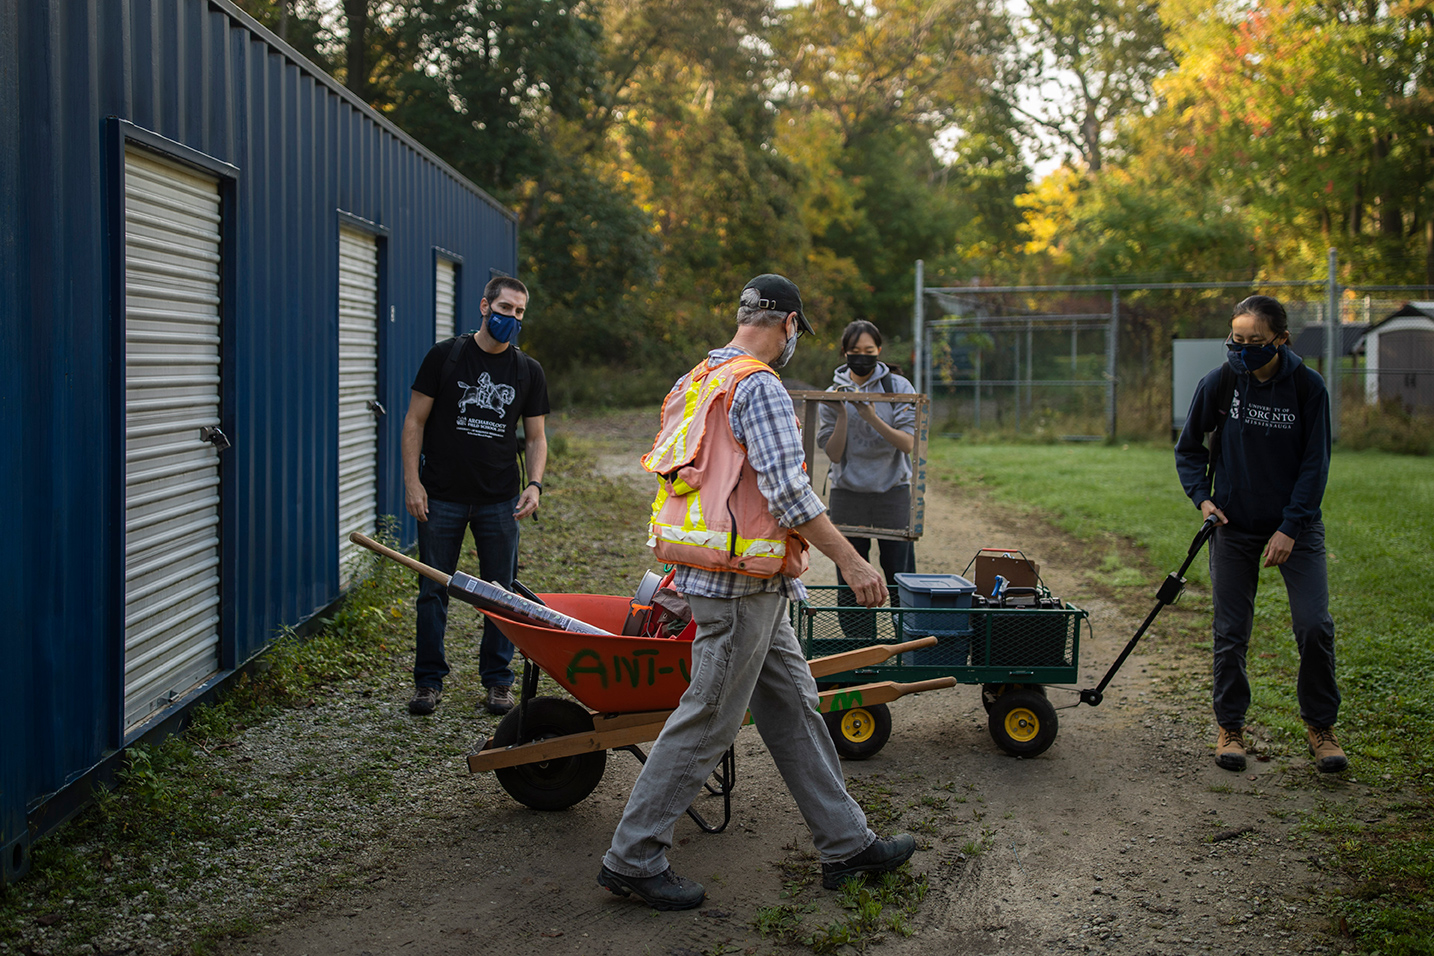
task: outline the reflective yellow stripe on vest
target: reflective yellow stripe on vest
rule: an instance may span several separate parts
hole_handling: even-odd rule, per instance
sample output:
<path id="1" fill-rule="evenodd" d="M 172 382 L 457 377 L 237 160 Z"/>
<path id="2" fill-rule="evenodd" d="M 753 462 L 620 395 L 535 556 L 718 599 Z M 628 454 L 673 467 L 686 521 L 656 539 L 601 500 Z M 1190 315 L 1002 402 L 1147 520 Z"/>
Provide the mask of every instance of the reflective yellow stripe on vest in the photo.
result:
<path id="1" fill-rule="evenodd" d="M 702 404 L 705 397 L 724 383 L 723 376 L 710 374 L 699 380 L 693 379 L 690 383 L 685 395 L 683 419 L 681 425 L 662 446 L 654 448 L 643 460 L 644 466 L 652 471 L 659 461 L 682 462 L 686 456 L 686 443 L 687 433 L 693 421 L 696 411 Z"/>
<path id="2" fill-rule="evenodd" d="M 664 482 L 654 501 L 648 546 L 653 547 L 659 539 L 673 543 L 701 547 L 730 554 L 735 549 L 736 556 L 744 558 L 761 557 L 786 557 L 786 540 L 735 538 L 735 545 L 731 532 L 709 530 L 702 518 L 700 491 L 694 490 L 687 494 L 686 518 L 682 527 L 659 522 L 657 517 L 670 494 L 668 484 Z"/>

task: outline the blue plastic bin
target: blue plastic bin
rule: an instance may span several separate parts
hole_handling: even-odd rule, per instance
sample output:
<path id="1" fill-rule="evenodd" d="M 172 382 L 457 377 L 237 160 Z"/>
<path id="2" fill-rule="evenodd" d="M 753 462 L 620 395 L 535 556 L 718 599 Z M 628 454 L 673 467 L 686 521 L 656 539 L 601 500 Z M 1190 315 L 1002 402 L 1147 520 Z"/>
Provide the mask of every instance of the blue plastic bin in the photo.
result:
<path id="1" fill-rule="evenodd" d="M 913 653 L 911 664 L 966 666 L 970 655 L 970 638 L 973 630 L 970 615 L 950 613 L 950 609 L 971 608 L 976 585 L 960 575 L 950 574 L 900 573 L 895 576 L 902 608 L 929 608 L 943 613 L 903 613 L 903 630 L 907 638 L 931 635 L 939 638 L 939 644 Z"/>

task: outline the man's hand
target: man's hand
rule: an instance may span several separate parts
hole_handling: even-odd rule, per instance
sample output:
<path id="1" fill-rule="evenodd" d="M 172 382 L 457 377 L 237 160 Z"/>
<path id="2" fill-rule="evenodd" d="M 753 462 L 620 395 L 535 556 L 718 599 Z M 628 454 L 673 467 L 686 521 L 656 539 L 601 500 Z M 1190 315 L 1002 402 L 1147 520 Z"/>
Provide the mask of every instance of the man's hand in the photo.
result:
<path id="1" fill-rule="evenodd" d="M 405 504 L 407 512 L 421 522 L 426 522 L 428 514 L 428 499 L 425 487 L 416 479 L 412 484 L 405 483 Z"/>
<path id="2" fill-rule="evenodd" d="M 1294 539 L 1283 533 L 1277 531 L 1270 539 L 1264 551 L 1264 567 L 1268 568 L 1284 564 L 1290 558 L 1295 543 Z"/>
<path id="3" fill-rule="evenodd" d="M 1223 525 L 1228 524 L 1228 520 L 1222 511 L 1216 507 L 1212 500 L 1207 499 L 1200 504 L 1200 509 L 1202 513 L 1202 518 L 1209 518 L 1212 514 L 1218 517 L 1218 524 Z"/>
<path id="4" fill-rule="evenodd" d="M 869 562 L 861 558 L 853 552 L 854 561 L 845 562 L 839 565 L 844 581 L 851 588 L 858 603 L 867 608 L 877 607 L 886 603 L 889 597 L 888 590 L 883 577 Z"/>
<path id="5" fill-rule="evenodd" d="M 851 544 L 837 529 L 826 514 L 822 514 L 794 529 L 814 547 L 832 559 L 839 569 L 846 584 L 851 587 L 859 603 L 866 607 L 880 606 L 888 600 L 889 594 L 883 577 L 868 561 L 860 557 Z"/>
<path id="6" fill-rule="evenodd" d="M 538 509 L 540 498 L 540 491 L 536 486 L 528 485 L 519 496 L 517 508 L 514 513 L 514 517 L 519 520 L 535 513 Z"/>

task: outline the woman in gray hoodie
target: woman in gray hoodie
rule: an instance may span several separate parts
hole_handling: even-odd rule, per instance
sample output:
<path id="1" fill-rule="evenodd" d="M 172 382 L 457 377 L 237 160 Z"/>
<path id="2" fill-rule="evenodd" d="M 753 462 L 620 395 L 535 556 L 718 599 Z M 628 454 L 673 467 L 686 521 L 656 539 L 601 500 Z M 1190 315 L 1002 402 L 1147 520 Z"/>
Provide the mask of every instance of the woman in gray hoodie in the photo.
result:
<path id="1" fill-rule="evenodd" d="M 914 447 L 915 403 L 878 403 L 855 401 L 820 404 L 817 442 L 831 460 L 829 513 L 831 520 L 840 525 L 895 529 L 906 528 L 909 520 L 912 469 L 910 455 Z M 830 391 L 916 394 L 911 382 L 880 361 L 882 335 L 870 321 L 858 320 L 847 325 L 840 342 L 846 363 L 836 369 Z M 914 544 L 908 540 L 878 539 L 880 564 L 890 590 L 892 605 L 898 604 L 895 574 L 915 572 Z M 860 555 L 869 558 L 871 538 L 847 537 Z"/>

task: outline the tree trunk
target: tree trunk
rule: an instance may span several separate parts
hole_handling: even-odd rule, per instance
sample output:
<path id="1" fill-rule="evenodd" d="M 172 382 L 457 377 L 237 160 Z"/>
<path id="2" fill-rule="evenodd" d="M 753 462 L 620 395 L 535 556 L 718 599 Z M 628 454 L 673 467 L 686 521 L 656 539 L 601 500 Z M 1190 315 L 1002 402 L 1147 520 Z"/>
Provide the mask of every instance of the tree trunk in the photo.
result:
<path id="1" fill-rule="evenodd" d="M 1096 105 L 1088 102 L 1086 114 L 1081 125 L 1082 139 L 1084 143 L 1087 163 L 1089 171 L 1093 173 L 1101 171 L 1102 166 L 1102 153 L 1100 139 L 1101 125 L 1096 113 Z"/>
<path id="2" fill-rule="evenodd" d="M 343 4 L 348 34 L 346 46 L 346 86 L 367 103 L 368 74 L 367 49 L 366 39 L 369 17 L 368 0 L 344 0 Z"/>
<path id="3" fill-rule="evenodd" d="M 1391 152 L 1391 137 L 1388 133 L 1374 137 L 1374 153 L 1381 180 L 1386 184 L 1379 194 L 1379 222 L 1381 234 L 1386 237 L 1403 238 L 1405 231 L 1402 211 L 1397 192 L 1393 187 L 1393 178 L 1384 167 L 1384 162 Z"/>
<path id="4" fill-rule="evenodd" d="M 1425 222 L 1424 234 L 1426 247 L 1426 283 L 1434 287 L 1434 217 L 1428 217 Z"/>

